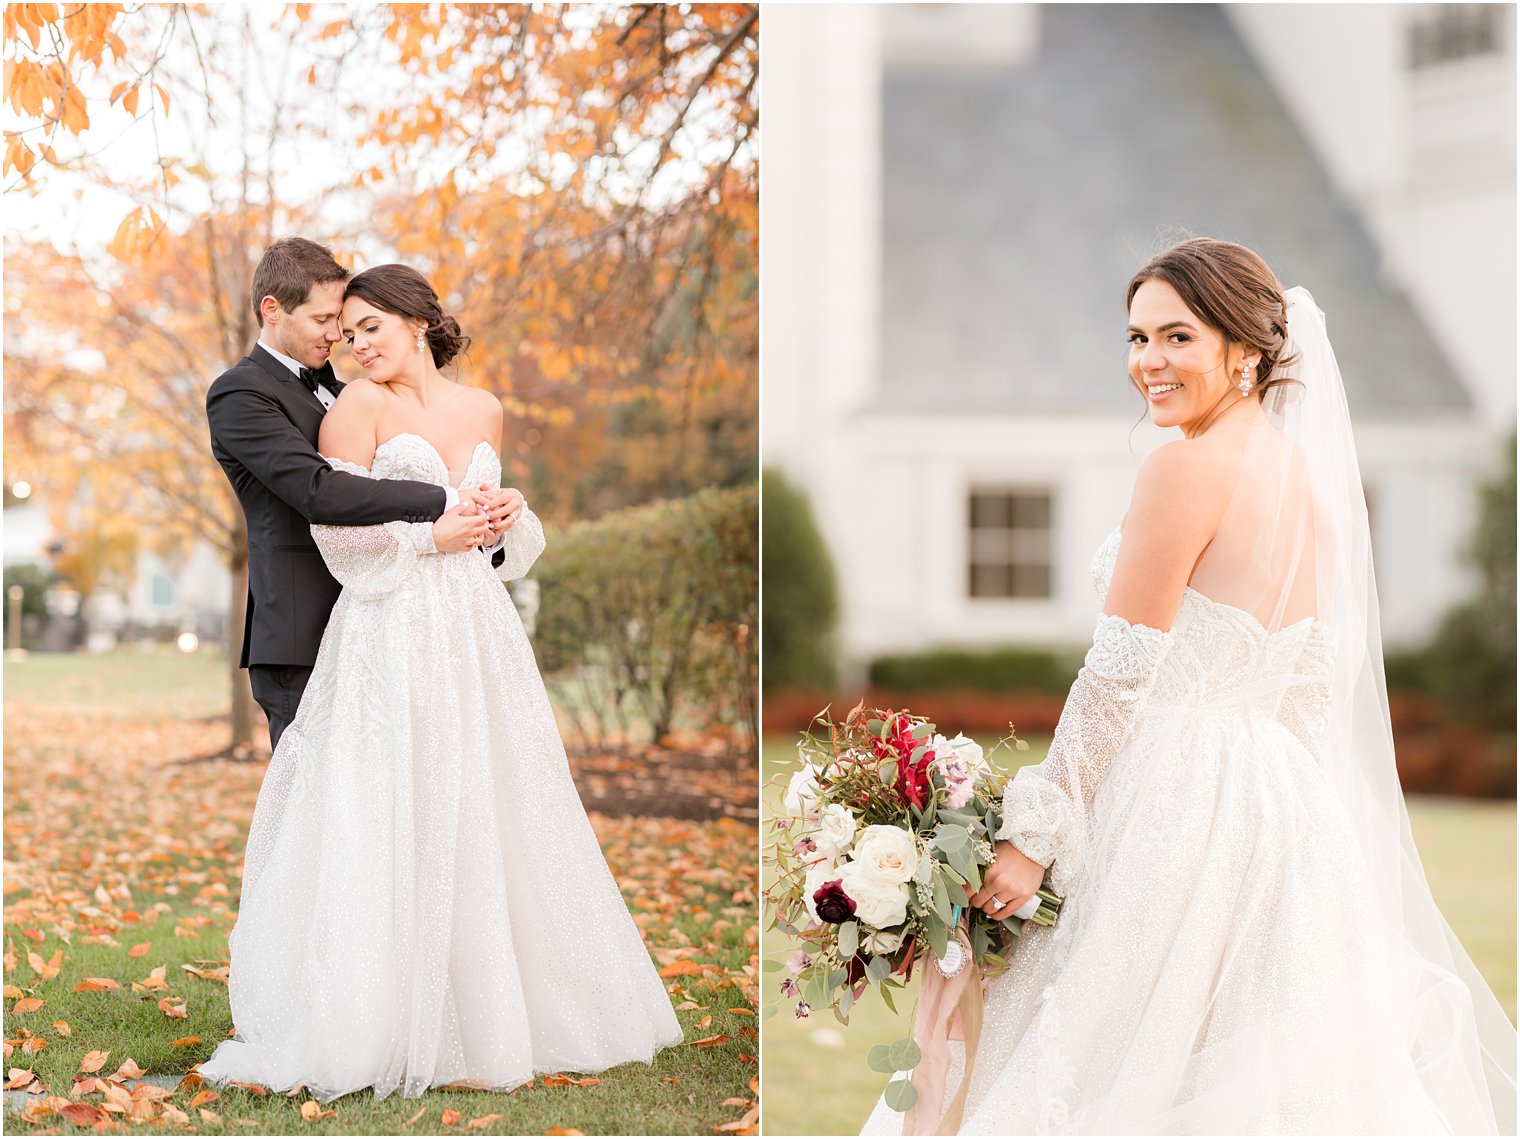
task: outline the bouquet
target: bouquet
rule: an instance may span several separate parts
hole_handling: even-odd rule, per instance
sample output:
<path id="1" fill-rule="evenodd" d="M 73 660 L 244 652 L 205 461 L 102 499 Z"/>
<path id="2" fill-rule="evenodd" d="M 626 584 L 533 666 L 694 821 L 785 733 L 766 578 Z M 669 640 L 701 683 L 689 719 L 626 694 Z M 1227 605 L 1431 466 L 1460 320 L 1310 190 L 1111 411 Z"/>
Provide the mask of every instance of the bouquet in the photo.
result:
<path id="1" fill-rule="evenodd" d="M 905 711 L 864 710 L 859 704 L 837 725 L 823 711 L 798 746 L 801 769 L 790 778 L 781 813 L 772 818 L 767 862 L 774 878 L 765 894 L 774 924 L 802 943 L 784 964 L 767 959 L 765 968 L 782 972 L 781 997 L 795 1000 L 797 1018 L 828 1005 L 842 1024 L 867 990 L 875 990 L 894 1012 L 893 992 L 907 984 L 917 961 L 931 960 L 920 997 L 917 1038 L 875 1047 L 867 1062 L 889 1075 L 920 1067 L 926 1039 L 948 1039 L 948 1031 L 970 1029 L 968 1013 L 980 1024 L 980 979 L 1006 970 L 1025 921 L 1053 926 L 1062 902 L 1046 888 L 1014 915 L 999 921 L 966 904 L 993 859 L 1007 775 L 988 764 L 980 745 L 961 734 L 947 739 L 930 723 Z M 912 1110 L 931 1079 L 894 1079 L 887 1087 L 887 1104 L 900 1112 Z M 1017 750 L 1028 745 L 1010 735 Z M 968 1055 L 975 1047 L 968 1031 Z"/>

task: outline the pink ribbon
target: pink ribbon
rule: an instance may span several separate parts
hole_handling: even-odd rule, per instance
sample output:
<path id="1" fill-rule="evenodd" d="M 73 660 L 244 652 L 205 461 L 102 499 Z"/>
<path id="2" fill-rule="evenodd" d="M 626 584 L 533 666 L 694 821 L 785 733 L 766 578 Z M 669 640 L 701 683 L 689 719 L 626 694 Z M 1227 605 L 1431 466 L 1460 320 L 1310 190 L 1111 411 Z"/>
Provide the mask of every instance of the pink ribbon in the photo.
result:
<path id="1" fill-rule="evenodd" d="M 981 971 L 970 959 L 955 977 L 945 978 L 932 960 L 924 963 L 914 1035 L 922 1056 L 911 1078 L 918 1095 L 914 1107 L 905 1112 L 903 1134 L 953 1135 L 959 1131 L 970 1081 L 969 1079 L 981 1032 L 983 1011 Z M 948 1107 L 943 1104 L 950 1059 L 948 1045 L 951 1039 L 965 1040 L 965 1066 L 960 1084 Z M 933 1131 L 921 1131 L 917 1125 L 920 1118 L 937 1122 Z M 969 944 L 964 947 L 969 957 Z"/>

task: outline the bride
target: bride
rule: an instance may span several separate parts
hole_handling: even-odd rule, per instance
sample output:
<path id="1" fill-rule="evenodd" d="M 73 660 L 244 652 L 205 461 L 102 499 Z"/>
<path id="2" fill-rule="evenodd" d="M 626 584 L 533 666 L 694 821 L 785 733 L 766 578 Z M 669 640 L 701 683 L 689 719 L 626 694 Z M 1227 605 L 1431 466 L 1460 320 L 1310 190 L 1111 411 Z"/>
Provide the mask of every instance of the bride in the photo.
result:
<path id="1" fill-rule="evenodd" d="M 314 538 L 343 592 L 332 613 L 306 694 L 270 762 L 250 830 L 238 922 L 231 936 L 230 998 L 237 1034 L 199 1068 L 206 1080 L 254 1082 L 279 1090 L 304 1084 L 323 1101 L 372 1086 L 378 1098 L 458 1082 L 505 1091 L 549 1070 L 594 1071 L 652 1055 L 683 1038 L 674 1012 L 581 807 L 531 647 L 503 584 L 478 552 L 437 553 L 430 522 L 368 527 L 312 526 Z M 402 265 L 385 265 L 358 274 L 347 286 L 341 318 L 345 337 L 369 378 L 348 384 L 322 424 L 319 447 L 334 467 L 371 477 L 499 486 L 502 405 L 493 396 L 446 379 L 437 371 L 468 343 L 423 276 Z M 526 510 L 506 535 L 503 579 L 523 576 L 544 547 L 540 522 Z"/>
<path id="2" fill-rule="evenodd" d="M 970 903 L 1001 919 L 1021 907 L 1047 877 L 1067 902 L 1053 929 L 1026 926 L 1009 973 L 989 985 L 977 1053 L 953 1063 L 944 1114 L 920 1104 L 915 1126 L 930 1133 L 1515 1133 L 1515 1033 L 1508 1019 L 1435 907 L 1414 848 L 1393 761 L 1366 511 L 1341 381 L 1318 309 L 1302 288 L 1286 292 L 1252 250 L 1199 238 L 1169 249 L 1139 271 L 1129 283 L 1129 373 L 1157 425 L 1182 432 L 1143 461 L 1127 516 L 1097 551 L 1093 579 L 1103 602 L 1091 650 L 1070 692 L 1047 759 L 1010 782 L 995 861 Z M 900 1132 L 904 1118 L 880 1103 L 865 1132 Z"/>

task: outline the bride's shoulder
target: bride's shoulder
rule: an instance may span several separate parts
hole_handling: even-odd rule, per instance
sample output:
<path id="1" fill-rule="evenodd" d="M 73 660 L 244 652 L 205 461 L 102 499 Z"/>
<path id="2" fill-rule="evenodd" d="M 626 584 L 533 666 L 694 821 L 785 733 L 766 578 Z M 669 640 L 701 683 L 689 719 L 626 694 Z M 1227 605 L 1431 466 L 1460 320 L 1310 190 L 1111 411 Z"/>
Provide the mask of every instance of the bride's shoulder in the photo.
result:
<path id="1" fill-rule="evenodd" d="M 340 407 L 350 410 L 356 410 L 380 407 L 386 391 L 383 386 L 365 377 L 360 377 L 345 383 L 334 404 L 334 410 Z"/>
<path id="2" fill-rule="evenodd" d="M 1239 464 L 1239 454 L 1204 435 L 1191 439 L 1177 439 L 1164 444 L 1147 454 L 1142 461 L 1137 479 L 1137 490 L 1143 485 L 1164 487 L 1171 493 L 1181 492 L 1196 493 L 1209 497 L 1211 490 L 1220 486 L 1221 478 Z"/>

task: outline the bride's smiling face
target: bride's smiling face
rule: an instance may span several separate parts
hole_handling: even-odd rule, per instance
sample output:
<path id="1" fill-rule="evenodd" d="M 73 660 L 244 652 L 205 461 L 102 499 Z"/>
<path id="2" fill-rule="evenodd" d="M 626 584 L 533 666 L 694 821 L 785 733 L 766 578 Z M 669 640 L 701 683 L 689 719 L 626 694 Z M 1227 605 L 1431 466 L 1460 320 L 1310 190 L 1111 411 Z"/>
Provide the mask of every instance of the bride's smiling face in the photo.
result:
<path id="1" fill-rule="evenodd" d="M 397 314 L 387 312 L 358 297 L 351 296 L 342 303 L 341 327 L 355 360 L 364 368 L 369 379 L 382 383 L 414 375 L 426 357 L 426 353 L 418 353 L 416 345 L 417 331 L 422 325 Z"/>
<path id="2" fill-rule="evenodd" d="M 1128 335 L 1129 343 L 1128 365 L 1131 379 L 1146 398 L 1151 419 L 1159 427 L 1179 427 L 1191 435 L 1216 408 L 1241 395 L 1236 387 L 1242 363 L 1255 364 L 1256 353 L 1244 354 L 1239 346 L 1227 345 L 1222 334 L 1207 325 L 1190 310 L 1174 288 L 1160 279 L 1144 280 L 1135 293 L 1130 306 Z"/>

